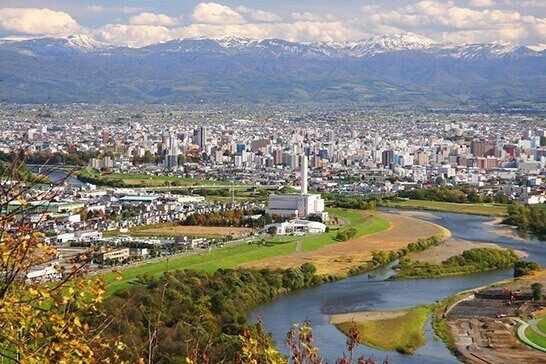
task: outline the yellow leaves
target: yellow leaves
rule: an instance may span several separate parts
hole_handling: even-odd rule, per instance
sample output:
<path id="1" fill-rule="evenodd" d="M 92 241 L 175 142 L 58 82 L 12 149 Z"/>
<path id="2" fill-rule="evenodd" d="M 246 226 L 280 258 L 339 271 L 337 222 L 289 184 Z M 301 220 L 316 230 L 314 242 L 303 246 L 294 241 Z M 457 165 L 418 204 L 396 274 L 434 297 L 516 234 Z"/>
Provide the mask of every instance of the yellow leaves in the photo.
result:
<path id="1" fill-rule="evenodd" d="M 25 200 L 27 199 L 24 199 L 20 194 L 17 198 L 17 200 L 22 206 L 26 206 L 28 203 L 29 202 Z"/>

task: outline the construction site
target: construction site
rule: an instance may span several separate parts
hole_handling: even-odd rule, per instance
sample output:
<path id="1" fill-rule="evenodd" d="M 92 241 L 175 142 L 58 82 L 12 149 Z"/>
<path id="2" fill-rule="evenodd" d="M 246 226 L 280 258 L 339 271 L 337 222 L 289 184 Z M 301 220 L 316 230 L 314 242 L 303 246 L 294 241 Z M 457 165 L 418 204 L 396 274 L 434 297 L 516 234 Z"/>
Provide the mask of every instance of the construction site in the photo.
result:
<path id="1" fill-rule="evenodd" d="M 546 300 L 533 300 L 533 294 L 530 288 L 530 283 L 525 281 L 516 281 L 507 286 L 470 293 L 447 311 L 445 317 L 455 340 L 457 355 L 459 359 L 467 363 L 491 364 L 508 363 L 542 364 L 546 362 L 546 352 L 531 347 L 522 342 L 517 335 L 518 327 L 522 324 L 526 325 L 522 318 L 532 317 L 534 313 L 541 312 L 546 306 Z"/>

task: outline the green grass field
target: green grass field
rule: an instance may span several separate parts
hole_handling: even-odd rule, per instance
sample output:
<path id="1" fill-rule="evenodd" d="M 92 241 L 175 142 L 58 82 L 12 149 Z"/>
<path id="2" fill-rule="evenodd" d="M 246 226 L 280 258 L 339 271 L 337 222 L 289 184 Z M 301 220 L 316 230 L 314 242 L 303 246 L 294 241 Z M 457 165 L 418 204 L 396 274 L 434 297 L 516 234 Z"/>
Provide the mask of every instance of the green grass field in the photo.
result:
<path id="1" fill-rule="evenodd" d="M 231 182 L 227 181 L 200 179 L 186 178 L 162 175 L 153 175 L 129 173 L 119 173 L 99 174 L 98 172 L 85 169 L 79 173 L 83 176 L 89 176 L 100 180 L 104 182 L 104 184 L 114 181 L 122 181 L 128 187 L 150 187 L 175 186 L 185 187 L 198 186 L 232 186 Z"/>
<path id="2" fill-rule="evenodd" d="M 294 252 L 296 248 L 298 239 L 285 241 L 279 240 L 274 240 L 261 244 L 242 245 L 224 248 L 205 254 L 175 257 L 157 262 L 121 270 L 121 281 L 116 281 L 116 275 L 112 273 L 104 275 L 109 294 L 131 287 L 138 276 L 145 275 L 158 276 L 167 271 L 178 269 L 197 269 L 212 272 L 220 268 L 232 268 L 244 263 L 265 258 L 286 255 Z M 349 221 L 347 225 L 342 228 L 354 227 L 357 231 L 355 238 L 388 229 L 390 225 L 387 221 L 376 216 L 368 217 L 365 212 L 334 209 L 328 209 L 329 213 Z M 299 240 L 303 240 L 302 251 L 311 251 L 336 242 L 335 238 L 336 232 L 325 233 L 325 234 L 300 237 Z"/>
<path id="3" fill-rule="evenodd" d="M 525 335 L 529 340 L 538 345 L 544 348 L 546 348 L 546 337 L 541 335 L 538 333 L 536 333 L 530 326 L 525 329 Z"/>
<path id="4" fill-rule="evenodd" d="M 537 325 L 542 332 L 546 333 L 546 317 L 543 317 L 538 323 Z"/>
<path id="5" fill-rule="evenodd" d="M 389 207 L 406 208 L 439 211 L 461 213 L 483 215 L 498 217 L 505 217 L 507 214 L 507 205 L 497 204 L 464 204 L 444 202 L 419 200 L 408 200 L 406 201 L 387 202 Z"/>
<path id="6" fill-rule="evenodd" d="M 202 185 L 229 185 L 232 183 L 225 181 L 203 180 L 200 179 L 163 176 L 137 174 L 125 173 L 113 173 L 102 176 L 107 180 L 110 179 L 122 179 L 126 185 L 137 186 L 148 186 L 153 187 L 165 185 L 165 182 L 168 182 L 183 186 Z"/>
<path id="7" fill-rule="evenodd" d="M 389 222 L 376 216 L 369 216 L 364 212 L 355 210 L 335 209 L 325 209 L 331 216 L 335 216 L 346 221 L 347 225 L 340 227 L 340 229 L 331 229 L 330 232 L 318 235 L 298 236 L 292 237 L 282 236 L 278 236 L 267 240 L 267 243 L 281 243 L 302 242 L 302 251 L 307 252 L 315 250 L 327 245 L 337 242 L 336 236 L 339 230 L 347 229 L 352 227 L 356 229 L 356 233 L 353 239 L 372 234 L 388 229 L 390 226 Z"/>
<path id="8" fill-rule="evenodd" d="M 361 338 L 361 342 L 369 346 L 384 350 L 389 350 L 396 351 L 407 354 L 412 354 L 418 348 L 425 344 L 424 326 L 428 319 L 430 308 L 423 306 L 413 308 L 409 309 L 402 315 L 398 317 L 367 321 L 355 323 L 360 332 Z M 337 329 L 348 335 L 352 322 L 336 324 Z"/>

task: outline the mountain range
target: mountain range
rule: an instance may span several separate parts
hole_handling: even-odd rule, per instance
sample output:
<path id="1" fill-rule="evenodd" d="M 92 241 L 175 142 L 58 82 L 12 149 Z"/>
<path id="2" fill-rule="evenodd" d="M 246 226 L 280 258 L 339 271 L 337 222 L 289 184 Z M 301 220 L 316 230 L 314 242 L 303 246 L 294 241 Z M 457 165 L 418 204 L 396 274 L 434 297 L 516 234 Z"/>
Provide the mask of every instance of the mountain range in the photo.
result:
<path id="1" fill-rule="evenodd" d="M 544 104 L 546 92 L 546 51 L 536 51 L 526 47 L 503 43 L 481 44 L 463 44 L 441 43 L 410 33 L 409 34 L 377 36 L 357 42 L 339 43 L 301 43 L 275 39 L 260 40 L 236 37 L 179 39 L 137 48 L 107 44 L 85 35 L 75 35 L 62 38 L 0 39 L 0 98 L 16 102 L 90 102 L 128 103 L 137 102 L 160 103 L 199 102 L 287 102 L 322 101 L 409 103 L 448 102 L 452 103 L 491 102 L 512 104 L 525 103 Z"/>

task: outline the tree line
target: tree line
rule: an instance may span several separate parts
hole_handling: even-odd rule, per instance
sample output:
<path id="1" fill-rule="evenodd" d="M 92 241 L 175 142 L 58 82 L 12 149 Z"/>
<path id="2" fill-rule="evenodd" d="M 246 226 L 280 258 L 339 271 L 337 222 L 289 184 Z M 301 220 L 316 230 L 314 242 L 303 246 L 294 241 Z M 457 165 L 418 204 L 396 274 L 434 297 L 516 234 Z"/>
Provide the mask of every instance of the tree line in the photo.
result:
<path id="1" fill-rule="evenodd" d="M 546 213 L 544 209 L 538 206 L 523 205 L 516 203 L 509 205 L 507 210 L 508 216 L 503 221 L 503 223 L 515 226 L 521 231 L 535 234 L 540 240 L 546 240 Z"/>
<path id="2" fill-rule="evenodd" d="M 425 262 L 416 262 L 409 259 L 402 259 L 397 267 L 401 270 L 391 279 L 412 279 L 435 278 L 456 275 L 468 274 L 469 273 L 508 268 L 518 261 L 518 257 L 512 249 L 505 250 L 488 248 L 474 248 L 464 251 L 462 254 L 451 257 L 440 263 L 436 264 Z"/>

